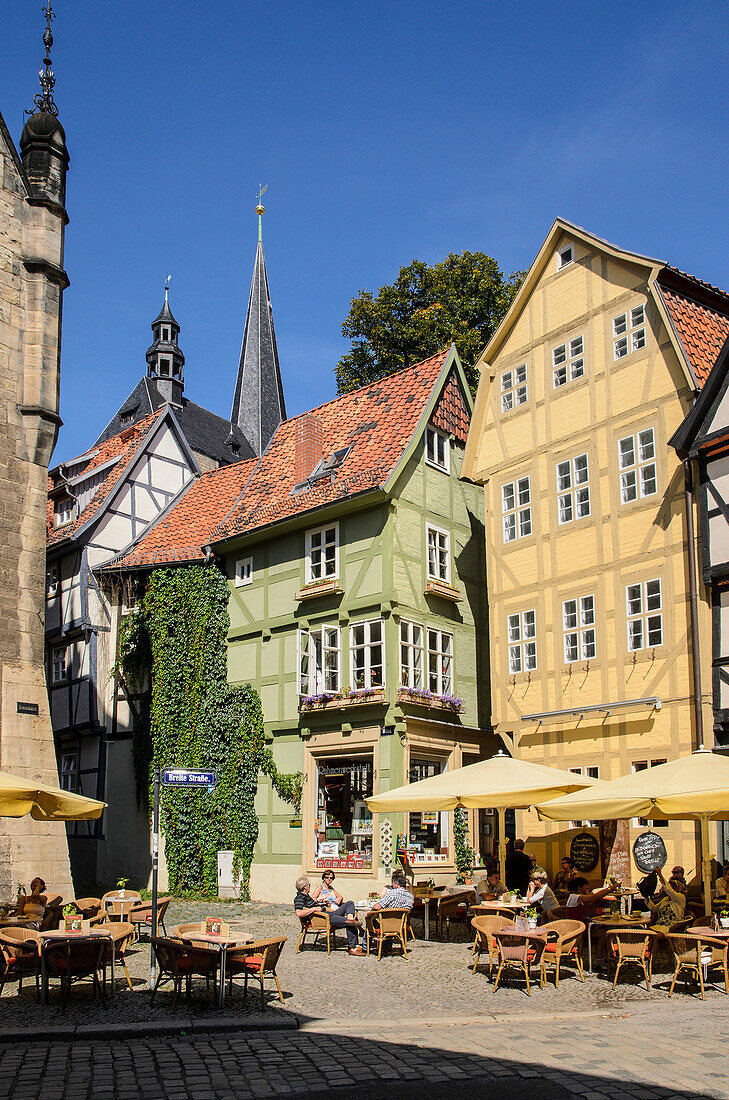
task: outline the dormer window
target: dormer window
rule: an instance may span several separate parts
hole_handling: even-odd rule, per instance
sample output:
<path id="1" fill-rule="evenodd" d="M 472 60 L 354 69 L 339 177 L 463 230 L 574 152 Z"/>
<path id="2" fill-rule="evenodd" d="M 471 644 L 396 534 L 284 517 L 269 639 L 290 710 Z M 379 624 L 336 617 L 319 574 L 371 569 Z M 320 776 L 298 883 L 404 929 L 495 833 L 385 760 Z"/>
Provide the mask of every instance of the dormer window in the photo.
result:
<path id="1" fill-rule="evenodd" d="M 561 270 L 568 266 L 574 262 L 574 244 L 571 243 L 559 249 L 557 253 L 557 271 Z"/>
<path id="2" fill-rule="evenodd" d="M 75 500 L 71 497 L 67 497 L 61 499 L 56 502 L 54 514 L 54 524 L 57 529 L 72 522 L 74 518 L 75 504 Z"/>
<path id="3" fill-rule="evenodd" d="M 426 444 L 425 455 L 427 463 L 445 472 L 449 472 L 450 447 L 449 438 L 446 434 L 429 424 L 426 429 Z"/>

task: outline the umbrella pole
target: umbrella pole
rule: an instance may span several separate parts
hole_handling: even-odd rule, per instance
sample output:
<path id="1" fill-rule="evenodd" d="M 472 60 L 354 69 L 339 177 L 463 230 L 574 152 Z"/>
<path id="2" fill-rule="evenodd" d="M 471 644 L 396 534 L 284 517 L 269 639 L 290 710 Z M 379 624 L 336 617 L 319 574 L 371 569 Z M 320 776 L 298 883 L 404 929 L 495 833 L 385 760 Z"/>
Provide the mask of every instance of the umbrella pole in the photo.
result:
<path id="1" fill-rule="evenodd" d="M 707 814 L 700 814 L 701 838 L 702 875 L 705 909 L 705 913 L 710 915 L 712 911 L 711 896 L 711 854 L 709 832 L 709 818 Z"/>
<path id="2" fill-rule="evenodd" d="M 506 845 L 505 822 L 505 807 L 497 808 L 499 834 L 498 848 L 500 877 L 502 882 L 505 884 L 506 869 Z"/>

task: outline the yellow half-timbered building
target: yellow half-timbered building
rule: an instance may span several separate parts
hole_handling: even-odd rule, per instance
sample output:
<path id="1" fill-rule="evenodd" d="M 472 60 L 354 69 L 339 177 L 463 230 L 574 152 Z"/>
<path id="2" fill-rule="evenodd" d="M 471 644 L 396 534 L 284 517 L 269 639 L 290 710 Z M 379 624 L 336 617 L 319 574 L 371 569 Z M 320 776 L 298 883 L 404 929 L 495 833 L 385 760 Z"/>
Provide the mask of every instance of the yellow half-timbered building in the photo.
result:
<path id="1" fill-rule="evenodd" d="M 658 261 L 617 248 L 560 219 L 553 226 L 508 313 L 480 358 L 481 380 L 461 474 L 483 484 L 485 495 L 488 598 L 490 611 L 492 718 L 496 731 L 514 756 L 607 779 L 687 754 L 712 729 L 709 624 L 705 591 L 698 581 L 700 705 L 694 705 L 684 468 L 668 441 L 686 416 L 729 330 L 729 295 Z M 517 832 L 549 870 L 557 870 L 575 832 L 594 825 L 580 822 L 564 825 L 539 820 L 535 811 L 525 811 L 517 819 Z M 683 863 L 689 876 L 697 862 L 693 824 L 655 824 L 667 843 L 670 861 Z M 644 822 L 629 823 L 631 841 Z"/>

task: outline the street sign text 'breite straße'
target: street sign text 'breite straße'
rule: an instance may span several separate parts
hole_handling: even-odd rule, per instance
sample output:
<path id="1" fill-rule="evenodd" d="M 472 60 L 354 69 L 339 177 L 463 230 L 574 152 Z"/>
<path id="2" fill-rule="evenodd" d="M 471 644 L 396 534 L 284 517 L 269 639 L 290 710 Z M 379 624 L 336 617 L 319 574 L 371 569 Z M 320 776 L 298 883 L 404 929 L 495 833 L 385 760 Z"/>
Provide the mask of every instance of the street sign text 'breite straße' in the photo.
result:
<path id="1" fill-rule="evenodd" d="M 193 770 L 177 768 L 162 770 L 162 783 L 169 786 L 201 788 L 213 788 L 216 783 L 215 772 L 209 771 Z"/>

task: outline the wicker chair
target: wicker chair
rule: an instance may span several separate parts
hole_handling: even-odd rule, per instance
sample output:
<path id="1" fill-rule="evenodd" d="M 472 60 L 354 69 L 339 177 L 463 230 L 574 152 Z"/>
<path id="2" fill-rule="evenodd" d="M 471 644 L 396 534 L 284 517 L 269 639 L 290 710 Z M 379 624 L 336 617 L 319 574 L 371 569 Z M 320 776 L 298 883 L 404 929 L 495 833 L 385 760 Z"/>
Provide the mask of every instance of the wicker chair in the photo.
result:
<path id="1" fill-rule="evenodd" d="M 135 928 L 135 939 L 138 939 L 142 927 L 148 927 L 151 935 L 153 922 L 153 906 L 151 901 L 133 906 L 129 914 L 129 920 Z M 164 921 L 164 917 L 171 902 L 171 897 L 158 898 L 157 905 L 157 926 L 162 928 L 164 938 L 168 937 Z"/>
<path id="2" fill-rule="evenodd" d="M 252 942 L 244 947 L 232 948 L 228 950 L 226 960 L 226 973 L 229 979 L 229 988 L 232 992 L 233 976 L 244 974 L 244 995 L 246 995 L 249 975 L 258 979 L 260 984 L 261 1008 L 265 1010 L 264 979 L 266 975 L 272 976 L 277 987 L 280 1003 L 284 1003 L 283 993 L 276 972 L 276 966 L 287 938 L 283 937 Z"/>
<path id="3" fill-rule="evenodd" d="M 504 917 L 497 914 L 482 915 L 478 914 L 470 920 L 475 933 L 475 938 L 472 953 L 476 955 L 471 972 L 475 973 L 482 954 L 487 952 L 489 957 L 489 975 L 491 975 L 494 963 L 498 960 L 498 952 L 494 934 L 498 930 L 507 930 L 514 927 L 513 919 Z"/>
<path id="4" fill-rule="evenodd" d="M 187 981 L 187 995 L 190 996 L 190 983 L 193 961 L 186 946 L 177 940 L 166 938 L 150 937 L 156 960 L 158 972 L 155 984 L 151 995 L 150 1004 L 152 1005 L 159 986 L 164 982 L 173 981 L 173 996 L 172 1009 L 175 1010 L 183 978 Z"/>
<path id="5" fill-rule="evenodd" d="M 400 944 L 404 958 L 408 960 L 407 944 L 408 928 L 410 909 L 402 908 L 371 910 L 366 917 L 367 945 L 367 952 L 369 956 L 374 938 L 378 945 L 378 959 L 381 958 L 384 943 L 391 940 Z"/>
<path id="6" fill-rule="evenodd" d="M 584 975 L 582 959 L 582 938 L 586 928 L 585 924 L 581 921 L 566 919 L 549 920 L 545 926 L 549 931 L 548 937 L 541 960 L 541 985 L 545 984 L 547 976 L 547 967 L 553 963 L 555 970 L 555 989 L 559 986 L 561 962 L 574 959 L 580 979 L 584 983 Z"/>
<path id="7" fill-rule="evenodd" d="M 729 940 L 708 935 L 700 937 L 701 947 L 701 964 L 705 971 L 717 967 L 721 969 L 724 979 L 725 993 L 729 996 Z"/>
<path id="8" fill-rule="evenodd" d="M 613 986 L 615 989 L 621 968 L 625 964 L 637 965 L 642 968 L 646 982 L 646 988 L 650 991 L 655 950 L 660 937 L 656 931 L 649 929 L 631 929 L 619 928 L 607 932 L 607 942 L 612 951 L 616 964 Z"/>
<path id="9" fill-rule="evenodd" d="M 101 906 L 108 919 L 113 921 L 118 920 L 126 920 L 130 911 L 129 902 L 141 901 L 141 895 L 138 891 L 125 889 L 124 899 L 119 899 L 119 889 L 108 891 L 101 897 Z"/>
<path id="10" fill-rule="evenodd" d="M 496 992 L 502 973 L 505 968 L 517 969 L 523 972 L 525 977 L 527 994 L 531 996 L 530 985 L 530 971 L 533 964 L 541 962 L 541 957 L 544 947 L 544 941 L 536 937 L 531 937 L 527 934 L 512 931 L 496 930 L 493 935 L 497 946 L 499 964 L 494 984 L 494 993 Z"/>
<path id="11" fill-rule="evenodd" d="M 105 937 L 75 936 L 66 940 L 47 942 L 41 945 L 41 955 L 47 977 L 59 977 L 62 990 L 62 1011 L 65 1012 L 68 992 L 73 982 L 91 978 L 94 996 L 99 992 L 103 1007 L 107 1006 L 105 991 L 105 970 L 111 960 L 112 944 Z"/>
<path id="12" fill-rule="evenodd" d="M 437 934 L 439 939 L 443 937 L 444 928 L 448 934 L 451 920 L 466 924 L 469 918 L 468 910 L 475 898 L 473 887 L 465 890 L 446 895 L 438 899 L 437 912 Z"/>
<path id="13" fill-rule="evenodd" d="M 19 992 L 22 991 L 23 977 L 32 973 L 35 978 L 37 999 L 40 999 L 39 979 L 40 975 L 40 938 L 35 930 L 24 928 L 6 928 L 0 932 L 0 959 L 3 969 L 0 979 L 0 996 L 8 978 L 17 975 L 19 982 Z"/>
<path id="14" fill-rule="evenodd" d="M 547 923 L 552 923 L 556 921 L 567 920 L 572 920 L 568 913 L 566 906 L 557 906 L 549 911 L 549 915 Z"/>
<path id="15" fill-rule="evenodd" d="M 702 914 L 702 915 L 692 920 L 694 921 L 688 927 L 695 928 L 700 928 L 711 927 L 713 919 L 713 914 Z"/>
<path id="16" fill-rule="evenodd" d="M 133 986 L 126 962 L 126 954 L 130 943 L 133 939 L 135 930 L 131 922 L 124 922 L 111 925 L 109 929 L 114 928 L 114 946 L 115 960 L 121 963 L 127 982 L 128 988 L 133 991 Z"/>
<path id="17" fill-rule="evenodd" d="M 318 941 L 319 935 L 324 934 L 326 938 L 327 954 L 331 954 L 332 946 L 336 947 L 335 929 L 331 927 L 328 912 L 321 911 L 306 917 L 299 917 L 301 930 L 297 945 L 296 952 L 300 951 L 303 946 L 306 937 L 310 932 L 314 934 L 314 947 Z"/>
<path id="18" fill-rule="evenodd" d="M 82 915 L 84 919 L 90 919 L 99 915 L 102 911 L 102 903 L 100 898 L 88 897 L 86 898 L 75 899 L 69 903 L 73 905 L 77 908 L 78 913 Z"/>
<path id="19" fill-rule="evenodd" d="M 198 922 L 184 923 L 173 927 L 172 932 L 172 938 L 176 939 L 189 938 L 191 933 L 198 932 L 204 933 L 206 925 L 204 921 Z M 204 944 L 204 940 L 199 942 Z"/>
<path id="20" fill-rule="evenodd" d="M 705 993 L 702 963 L 702 940 L 697 936 L 686 936 L 679 933 L 668 932 L 663 935 L 668 942 L 673 955 L 675 968 L 668 996 L 672 996 L 677 978 L 682 971 L 687 971 L 697 978 L 700 988 L 702 999 L 705 999 Z"/>

